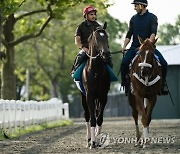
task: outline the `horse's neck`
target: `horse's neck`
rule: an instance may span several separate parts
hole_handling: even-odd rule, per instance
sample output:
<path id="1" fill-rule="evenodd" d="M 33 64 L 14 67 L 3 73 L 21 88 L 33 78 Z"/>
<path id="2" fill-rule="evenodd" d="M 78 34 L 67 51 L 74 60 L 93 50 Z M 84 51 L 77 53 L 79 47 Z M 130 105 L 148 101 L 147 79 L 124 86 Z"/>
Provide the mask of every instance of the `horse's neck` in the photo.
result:
<path id="1" fill-rule="evenodd" d="M 104 64 L 100 58 L 98 58 L 94 59 L 90 58 L 89 63 L 89 71 L 90 69 L 92 73 L 95 74 L 99 75 L 103 74 L 104 68 Z"/>

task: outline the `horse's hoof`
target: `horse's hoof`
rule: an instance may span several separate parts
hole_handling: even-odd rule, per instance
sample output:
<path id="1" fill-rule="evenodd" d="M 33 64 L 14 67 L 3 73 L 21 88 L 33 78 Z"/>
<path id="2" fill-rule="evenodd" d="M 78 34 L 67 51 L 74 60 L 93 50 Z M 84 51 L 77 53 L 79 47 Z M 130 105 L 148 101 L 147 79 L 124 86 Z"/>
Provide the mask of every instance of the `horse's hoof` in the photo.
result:
<path id="1" fill-rule="evenodd" d="M 95 140 L 97 146 L 101 145 L 100 144 L 100 139 L 98 138 L 96 138 L 96 142 Z"/>
<path id="2" fill-rule="evenodd" d="M 91 139 L 88 139 L 87 143 L 86 148 L 89 148 L 91 144 Z"/>
<path id="3" fill-rule="evenodd" d="M 144 144 L 143 147 L 143 149 L 151 147 L 150 146 L 150 144 Z"/>
<path id="4" fill-rule="evenodd" d="M 96 148 L 96 142 L 94 140 L 90 145 L 90 149 L 92 149 Z"/>
<path id="5" fill-rule="evenodd" d="M 140 143 L 138 142 L 136 143 L 135 143 L 134 147 L 136 147 L 140 145 Z"/>
<path id="6" fill-rule="evenodd" d="M 146 138 L 143 145 L 143 148 L 147 148 L 150 147 L 150 138 Z"/>

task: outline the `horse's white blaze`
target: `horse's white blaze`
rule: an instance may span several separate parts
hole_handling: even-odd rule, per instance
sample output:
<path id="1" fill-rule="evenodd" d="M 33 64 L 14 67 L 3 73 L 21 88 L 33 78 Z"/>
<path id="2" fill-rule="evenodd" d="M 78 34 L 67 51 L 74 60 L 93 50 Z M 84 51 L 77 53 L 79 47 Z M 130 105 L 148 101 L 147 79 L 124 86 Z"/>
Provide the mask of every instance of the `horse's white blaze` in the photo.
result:
<path id="1" fill-rule="evenodd" d="M 91 138 L 91 132 L 90 123 L 88 122 L 86 122 L 87 133 L 87 137 L 86 135 L 87 139 L 89 139 Z"/>
<path id="2" fill-rule="evenodd" d="M 100 34 L 99 32 L 100 36 L 102 36 L 103 38 L 104 35 L 105 34 L 100 32 Z"/>
<path id="3" fill-rule="evenodd" d="M 145 56 L 144 62 L 145 64 L 147 59 L 147 55 L 149 51 L 150 50 L 147 50 Z"/>
<path id="4" fill-rule="evenodd" d="M 91 143 L 95 141 L 95 127 L 91 127 Z"/>
<path id="5" fill-rule="evenodd" d="M 147 59 L 147 56 L 149 52 L 149 50 L 147 50 L 145 56 L 143 63 L 139 63 L 138 66 L 141 67 L 148 67 L 152 68 L 152 65 L 148 63 L 146 63 Z"/>

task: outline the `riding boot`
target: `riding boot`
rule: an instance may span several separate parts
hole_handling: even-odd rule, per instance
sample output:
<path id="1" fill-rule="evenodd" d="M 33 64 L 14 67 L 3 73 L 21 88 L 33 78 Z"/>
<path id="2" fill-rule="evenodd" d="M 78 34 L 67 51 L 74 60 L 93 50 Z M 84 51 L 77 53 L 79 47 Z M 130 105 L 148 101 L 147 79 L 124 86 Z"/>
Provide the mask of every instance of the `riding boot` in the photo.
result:
<path id="1" fill-rule="evenodd" d="M 128 93 L 130 89 L 130 79 L 128 74 L 126 74 L 124 79 L 124 77 L 121 77 L 122 80 L 121 85 L 122 89 L 123 88 L 124 91 L 125 89 L 125 95 L 128 96 Z"/>
<path id="2" fill-rule="evenodd" d="M 78 53 L 74 61 L 74 63 L 72 67 L 71 74 L 73 74 L 76 70 L 83 62 L 83 61 L 87 59 L 87 56 L 85 52 L 81 52 L 79 53 Z"/>
<path id="3" fill-rule="evenodd" d="M 130 79 L 128 74 L 126 75 L 125 86 L 125 94 L 127 97 L 130 89 Z"/>
<path id="4" fill-rule="evenodd" d="M 165 78 L 163 76 L 162 81 L 162 85 L 160 93 L 160 95 L 168 95 L 167 83 L 166 82 Z"/>

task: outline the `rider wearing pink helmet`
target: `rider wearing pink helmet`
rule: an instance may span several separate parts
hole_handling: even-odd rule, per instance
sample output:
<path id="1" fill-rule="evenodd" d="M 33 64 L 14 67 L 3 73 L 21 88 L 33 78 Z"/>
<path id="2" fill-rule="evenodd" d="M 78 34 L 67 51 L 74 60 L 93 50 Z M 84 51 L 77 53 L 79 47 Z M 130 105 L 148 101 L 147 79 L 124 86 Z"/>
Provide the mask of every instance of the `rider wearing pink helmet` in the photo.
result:
<path id="1" fill-rule="evenodd" d="M 83 16 L 85 20 L 80 24 L 78 25 L 76 30 L 75 33 L 75 43 L 80 50 L 80 51 L 77 55 L 72 68 L 72 74 L 78 68 L 83 61 L 87 59 L 87 55 L 86 54 L 88 51 L 88 39 L 92 32 L 98 28 L 102 26 L 96 21 L 97 19 L 97 12 L 96 8 L 90 5 L 86 7 L 85 7 L 83 11 Z M 111 58 L 110 56 L 108 64 L 111 66 L 112 66 Z"/>
<path id="2" fill-rule="evenodd" d="M 96 13 L 97 12 L 96 8 L 95 8 L 92 6 L 88 6 L 84 8 L 83 13 L 84 18 L 86 18 L 86 15 L 93 11 L 94 12 Z"/>

